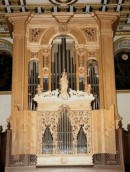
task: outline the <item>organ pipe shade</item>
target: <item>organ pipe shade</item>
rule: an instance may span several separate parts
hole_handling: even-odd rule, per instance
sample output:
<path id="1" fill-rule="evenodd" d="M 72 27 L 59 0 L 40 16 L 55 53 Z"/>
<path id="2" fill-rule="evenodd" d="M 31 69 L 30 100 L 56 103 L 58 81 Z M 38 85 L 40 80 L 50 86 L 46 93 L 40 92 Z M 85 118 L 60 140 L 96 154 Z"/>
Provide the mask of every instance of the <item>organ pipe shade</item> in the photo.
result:
<path id="1" fill-rule="evenodd" d="M 65 70 L 67 72 L 69 84 L 69 88 L 76 90 L 76 68 L 75 51 L 75 47 L 74 49 L 75 44 L 74 40 L 71 37 L 67 36 L 59 36 L 55 38 L 52 43 L 52 49 L 51 66 L 51 89 L 54 90 L 58 88 L 59 88 L 59 80 L 61 77 L 62 72 Z"/>

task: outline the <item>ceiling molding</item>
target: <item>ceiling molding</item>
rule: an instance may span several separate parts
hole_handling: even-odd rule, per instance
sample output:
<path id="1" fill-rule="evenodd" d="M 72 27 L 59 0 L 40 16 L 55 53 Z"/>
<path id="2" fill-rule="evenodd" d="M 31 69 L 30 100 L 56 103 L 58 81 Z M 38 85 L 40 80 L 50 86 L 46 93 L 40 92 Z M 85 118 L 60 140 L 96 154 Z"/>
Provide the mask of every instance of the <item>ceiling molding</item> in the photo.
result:
<path id="1" fill-rule="evenodd" d="M 49 13 L 56 12 L 66 12 L 83 13 L 88 14 L 97 11 L 101 11 L 106 12 L 108 11 L 113 12 L 117 12 L 120 14 L 120 18 L 119 23 L 117 28 L 117 32 L 129 32 L 130 30 L 130 0 L 1 0 L 0 3 L 0 34 L 4 34 L 9 33 L 8 27 L 6 23 L 5 16 L 8 13 L 14 13 L 29 12 L 39 14 Z M 56 2 L 60 4 L 53 4 L 53 2 Z"/>

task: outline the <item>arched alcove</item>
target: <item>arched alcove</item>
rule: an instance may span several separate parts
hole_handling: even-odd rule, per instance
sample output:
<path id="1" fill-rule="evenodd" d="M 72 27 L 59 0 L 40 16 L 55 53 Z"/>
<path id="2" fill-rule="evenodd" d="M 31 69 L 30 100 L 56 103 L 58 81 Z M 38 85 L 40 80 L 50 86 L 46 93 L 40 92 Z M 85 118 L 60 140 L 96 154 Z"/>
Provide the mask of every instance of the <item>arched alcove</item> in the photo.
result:
<path id="1" fill-rule="evenodd" d="M 11 91 L 12 89 L 12 44 L 8 41 L 1 39 L 0 42 L 0 91 Z"/>
<path id="2" fill-rule="evenodd" d="M 130 90 L 130 69 L 129 71 L 130 67 L 130 39 L 126 38 L 122 38 L 122 39 L 117 40 L 114 45 L 114 57 L 115 73 L 116 89 L 117 90 Z"/>

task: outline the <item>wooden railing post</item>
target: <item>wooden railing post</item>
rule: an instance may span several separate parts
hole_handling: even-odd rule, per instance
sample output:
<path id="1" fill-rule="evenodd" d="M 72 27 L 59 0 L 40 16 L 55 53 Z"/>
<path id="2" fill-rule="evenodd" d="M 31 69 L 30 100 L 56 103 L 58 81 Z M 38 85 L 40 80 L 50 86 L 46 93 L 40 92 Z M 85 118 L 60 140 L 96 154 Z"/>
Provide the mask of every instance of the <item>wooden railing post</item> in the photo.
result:
<path id="1" fill-rule="evenodd" d="M 118 132 L 118 136 L 119 140 L 117 141 L 119 141 L 119 145 L 120 157 L 120 164 L 123 169 L 123 171 L 125 171 L 124 164 L 124 154 L 123 141 L 123 131 L 122 127 L 123 126 L 119 127 Z"/>
<path id="2" fill-rule="evenodd" d="M 128 162 L 130 165 L 130 124 L 127 125 L 128 133 L 128 146 L 129 144 L 128 149 Z"/>
<path id="3" fill-rule="evenodd" d="M 8 122 L 6 133 L 6 162 L 5 166 L 8 167 L 10 166 L 9 159 L 10 159 L 11 151 L 11 141 L 12 143 L 11 137 L 11 133 L 12 135 L 10 127 L 10 123 Z"/>

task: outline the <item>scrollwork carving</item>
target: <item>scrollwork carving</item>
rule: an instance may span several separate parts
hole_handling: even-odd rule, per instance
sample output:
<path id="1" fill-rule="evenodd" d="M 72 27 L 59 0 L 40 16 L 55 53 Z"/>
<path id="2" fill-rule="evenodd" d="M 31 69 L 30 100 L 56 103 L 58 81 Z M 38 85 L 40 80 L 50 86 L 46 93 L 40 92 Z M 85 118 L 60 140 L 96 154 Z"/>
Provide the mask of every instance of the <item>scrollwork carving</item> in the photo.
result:
<path id="1" fill-rule="evenodd" d="M 87 154 L 90 154 L 91 152 L 91 115 L 89 111 L 71 111 L 69 114 L 70 119 L 72 124 L 73 132 L 73 141 L 74 143 L 72 144 L 77 145 L 77 136 L 81 126 L 83 127 L 83 130 L 86 136 L 87 140 Z"/>
<path id="2" fill-rule="evenodd" d="M 85 52 L 86 51 L 82 48 L 80 48 L 78 52 L 79 65 L 80 67 L 84 66 Z"/>
<path id="3" fill-rule="evenodd" d="M 80 129 L 80 127 L 82 127 L 85 135 L 86 135 L 87 141 L 87 154 L 91 154 L 91 145 L 92 147 L 91 140 L 91 116 L 90 111 L 76 111 L 70 110 L 70 108 L 63 106 L 61 106 L 59 110 L 60 111 L 55 111 L 39 112 L 39 127 L 38 144 L 38 153 L 41 154 L 42 154 L 42 136 L 44 133 L 47 127 L 49 127 L 51 133 L 53 138 L 53 154 L 57 153 L 58 148 L 57 147 L 57 141 L 58 143 L 57 136 L 58 128 L 57 130 L 58 123 L 58 119 L 61 117 L 62 111 L 65 107 L 66 109 L 67 115 L 71 122 L 72 129 L 73 135 L 73 152 L 74 154 L 77 153 L 77 136 Z"/>
<path id="4" fill-rule="evenodd" d="M 42 53 L 43 55 L 43 67 L 48 67 L 49 63 L 49 50 L 48 49 L 44 49 Z"/>
<path id="5" fill-rule="evenodd" d="M 96 28 L 86 28 L 82 30 L 84 31 L 86 36 L 87 36 L 87 40 L 91 42 L 94 41 L 92 42 L 97 41 L 97 37 L 96 32 L 97 31 Z"/>
<path id="6" fill-rule="evenodd" d="M 33 28 L 35 29 L 31 29 L 30 33 L 31 31 L 30 38 L 31 36 L 30 41 L 33 42 L 37 42 L 39 39 L 43 31 L 43 29 L 39 28 Z"/>

